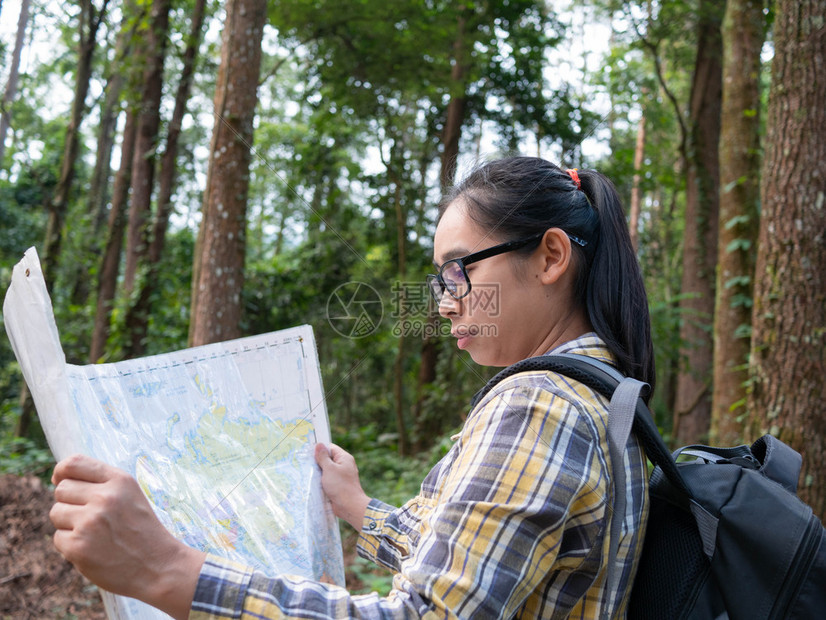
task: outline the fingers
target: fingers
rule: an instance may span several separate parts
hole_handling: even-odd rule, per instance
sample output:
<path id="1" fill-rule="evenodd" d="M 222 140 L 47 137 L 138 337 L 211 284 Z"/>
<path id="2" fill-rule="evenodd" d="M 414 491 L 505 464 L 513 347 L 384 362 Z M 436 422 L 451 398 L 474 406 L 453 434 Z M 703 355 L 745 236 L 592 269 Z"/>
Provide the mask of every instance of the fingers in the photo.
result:
<path id="1" fill-rule="evenodd" d="M 355 465 L 355 459 L 350 453 L 335 444 L 330 444 L 330 457 L 335 464 L 340 465 L 347 465 L 351 464 Z"/>
<path id="2" fill-rule="evenodd" d="M 56 502 L 81 506 L 86 504 L 94 499 L 101 500 L 106 494 L 109 486 L 103 483 L 111 482 L 118 486 L 128 485 L 131 477 L 124 471 L 87 456 L 81 455 L 74 455 L 61 461 L 56 465 L 52 478 L 55 488 L 54 494 Z"/>
<path id="3" fill-rule="evenodd" d="M 71 530 L 63 529 L 57 529 L 53 536 L 53 543 L 58 552 L 66 559 L 70 562 L 69 557 L 71 554 L 70 547 L 71 543 L 70 541 L 72 534 Z"/>
<path id="4" fill-rule="evenodd" d="M 51 520 L 56 529 L 53 535 L 53 543 L 56 549 L 71 563 L 78 566 L 94 547 L 93 538 L 85 535 L 81 521 L 84 516 L 82 507 L 72 506 L 64 504 L 55 504 L 49 514 Z"/>
<path id="5" fill-rule="evenodd" d="M 54 495 L 56 502 L 68 504 L 81 505 L 86 504 L 93 489 L 92 483 L 85 482 L 69 478 L 64 478 L 55 486 Z"/>
<path id="6" fill-rule="evenodd" d="M 97 515 L 90 514 L 85 502 L 74 504 L 59 501 L 52 506 L 49 517 L 56 530 L 53 536 L 53 542 L 57 550 L 70 562 L 78 566 L 88 554 L 89 550 L 88 545 L 97 537 L 88 535 L 87 531 L 90 524 L 90 516 L 93 520 Z"/>
<path id="7" fill-rule="evenodd" d="M 327 446 L 323 443 L 320 442 L 315 445 L 314 454 L 316 462 L 322 469 L 330 463 L 331 459 L 330 452 Z"/>
<path id="8" fill-rule="evenodd" d="M 56 486 L 63 480 L 68 479 L 72 479 L 95 483 L 104 482 L 112 477 L 114 471 L 120 471 L 115 468 L 104 463 L 103 462 L 81 454 L 75 454 L 59 462 L 56 466 L 52 477 L 52 481 Z"/>
<path id="9" fill-rule="evenodd" d="M 55 503 L 52 507 L 49 513 L 49 517 L 52 523 L 57 530 L 71 530 L 73 527 L 77 517 L 77 510 L 74 506 L 64 503 Z"/>
<path id="10" fill-rule="evenodd" d="M 345 466 L 355 466 L 355 460 L 351 454 L 337 445 L 332 443 L 328 445 L 321 443 L 317 443 L 315 447 L 315 457 L 317 464 L 324 470 L 328 465 Z"/>

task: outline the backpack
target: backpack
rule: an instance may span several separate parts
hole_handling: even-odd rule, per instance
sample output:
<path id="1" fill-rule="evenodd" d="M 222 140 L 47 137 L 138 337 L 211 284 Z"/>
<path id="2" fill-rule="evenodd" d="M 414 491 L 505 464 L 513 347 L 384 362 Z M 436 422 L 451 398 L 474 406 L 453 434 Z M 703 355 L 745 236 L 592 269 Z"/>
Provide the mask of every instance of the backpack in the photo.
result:
<path id="1" fill-rule="evenodd" d="M 654 467 L 649 480 L 650 511 L 638 571 L 633 585 L 628 610 L 628 618 L 649 620 L 710 619 L 718 620 L 801 619 L 826 617 L 826 530 L 810 508 L 795 495 L 802 459 L 799 453 L 769 434 L 751 444 L 728 448 L 694 445 L 669 452 L 640 393 L 645 384 L 620 374 L 615 368 L 584 355 L 564 354 L 528 358 L 497 373 L 473 399 L 474 405 L 500 381 L 518 372 L 544 370 L 557 372 L 584 384 L 612 400 L 609 410 L 609 444 L 625 445 L 630 425 Z M 615 491 L 614 511 L 623 514 L 624 498 Z M 625 472 L 615 472 L 615 489 L 625 489 L 618 479 Z M 609 568 L 616 553 L 612 548 Z M 679 456 L 693 460 L 677 462 Z M 619 462 L 612 452 L 612 462 Z M 612 419 L 619 420 L 612 428 Z"/>

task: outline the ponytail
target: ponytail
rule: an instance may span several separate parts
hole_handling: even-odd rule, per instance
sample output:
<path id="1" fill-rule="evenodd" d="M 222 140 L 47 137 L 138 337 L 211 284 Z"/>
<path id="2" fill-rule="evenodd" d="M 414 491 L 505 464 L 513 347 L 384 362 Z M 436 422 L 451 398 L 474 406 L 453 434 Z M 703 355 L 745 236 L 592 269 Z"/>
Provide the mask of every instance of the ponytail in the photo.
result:
<path id="1" fill-rule="evenodd" d="M 591 325 L 616 357 L 620 372 L 650 384 L 653 390 L 656 379 L 650 319 L 647 298 L 640 266 L 634 252 L 620 199 L 613 185 L 605 176 L 594 170 L 579 170 L 579 176 L 583 190 L 597 213 L 599 222 L 585 285 L 585 303 Z"/>

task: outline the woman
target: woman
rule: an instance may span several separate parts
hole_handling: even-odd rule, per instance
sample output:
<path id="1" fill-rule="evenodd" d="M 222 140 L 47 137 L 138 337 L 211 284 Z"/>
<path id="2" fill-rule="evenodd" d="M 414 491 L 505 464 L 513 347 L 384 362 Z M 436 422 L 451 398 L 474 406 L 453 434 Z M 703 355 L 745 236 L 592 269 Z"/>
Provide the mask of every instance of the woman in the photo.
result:
<path id="1" fill-rule="evenodd" d="M 390 595 L 352 596 L 341 588 L 289 577 L 268 578 L 247 568 L 186 547 L 162 529 L 132 478 L 119 470 L 80 456 L 59 463 L 54 474 L 56 503 L 52 511 L 56 547 L 88 577 L 106 589 L 145 600 L 178 618 L 239 617 L 241 609 L 257 617 L 443 617 L 596 618 L 624 616 L 628 590 L 638 562 L 647 510 L 645 459 L 634 437 L 629 440 L 625 456 L 627 505 L 617 557 L 618 586 L 609 592 L 606 575 L 611 526 L 611 470 L 606 433 L 607 401 L 585 386 L 551 372 L 527 372 L 503 380 L 474 407 L 451 450 L 424 480 L 420 494 L 398 510 L 368 497 L 362 490 L 353 458 L 338 447 L 315 447 L 324 487 L 336 514 L 360 531 L 359 553 L 396 571 Z M 450 320 L 457 345 L 481 365 L 504 366 L 543 353 L 576 352 L 616 365 L 624 373 L 654 385 L 654 370 L 646 297 L 619 200 L 609 181 L 594 171 L 565 171 L 539 158 L 512 158 L 492 162 L 471 173 L 442 203 L 434 241 L 435 275 L 428 279 L 442 316 Z"/>

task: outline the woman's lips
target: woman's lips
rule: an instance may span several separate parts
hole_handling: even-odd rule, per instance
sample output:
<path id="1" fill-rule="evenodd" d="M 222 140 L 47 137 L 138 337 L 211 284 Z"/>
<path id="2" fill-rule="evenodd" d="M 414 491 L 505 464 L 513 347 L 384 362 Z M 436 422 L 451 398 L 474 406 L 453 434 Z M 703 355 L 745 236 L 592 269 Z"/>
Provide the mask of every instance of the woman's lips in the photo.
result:
<path id="1" fill-rule="evenodd" d="M 470 329 L 455 329 L 450 333 L 457 338 L 457 348 L 464 350 L 467 346 L 471 339 L 473 334 L 472 334 Z"/>

